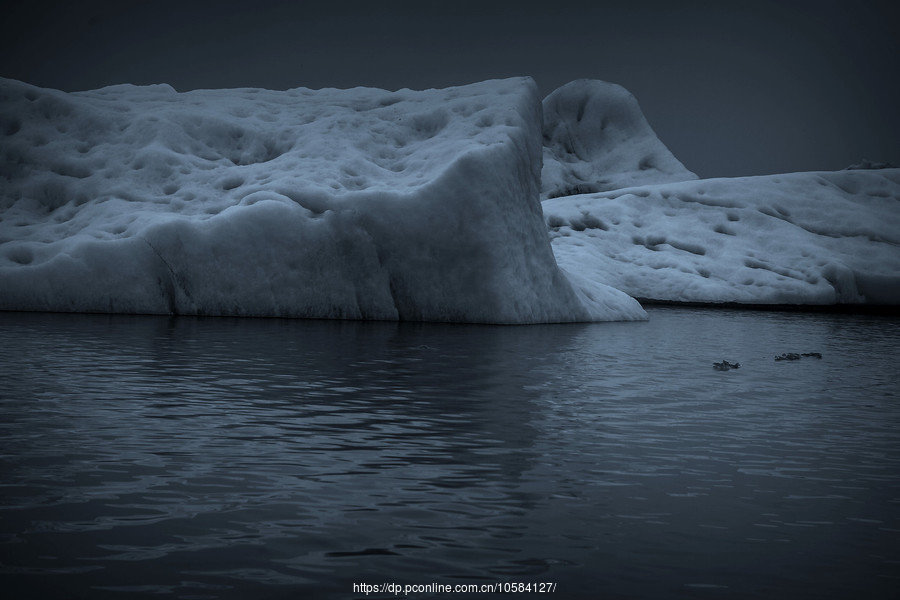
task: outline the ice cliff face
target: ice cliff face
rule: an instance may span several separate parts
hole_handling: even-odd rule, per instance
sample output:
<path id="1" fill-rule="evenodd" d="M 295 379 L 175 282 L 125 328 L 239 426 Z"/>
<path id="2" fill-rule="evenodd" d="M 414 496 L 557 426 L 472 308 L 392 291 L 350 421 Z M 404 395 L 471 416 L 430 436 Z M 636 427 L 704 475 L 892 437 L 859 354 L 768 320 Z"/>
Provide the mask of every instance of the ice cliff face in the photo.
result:
<path id="1" fill-rule="evenodd" d="M 696 175 L 685 168 L 657 137 L 646 120 L 633 95 L 617 84 L 594 80 L 578 80 L 569 83 L 551 93 L 544 100 L 542 199 L 605 191 L 640 185 L 698 179 Z"/>
<path id="2" fill-rule="evenodd" d="M 871 171 L 814 172 L 755 177 L 713 179 L 652 185 L 544 201 L 543 206 L 559 265 L 643 299 L 686 302 L 831 305 L 836 304 L 900 304 L 900 168 Z"/>
<path id="3" fill-rule="evenodd" d="M 541 103 L 531 79 L 511 79 L 442 90 L 389 92 L 375 89 L 274 91 L 251 89 L 178 92 L 167 86 L 120 86 L 70 94 L 0 79 L 0 309 L 178 314 L 237 315 L 518 323 L 644 318 L 638 302 L 612 288 L 576 277 L 575 285 L 556 267 L 539 204 L 541 159 Z"/>

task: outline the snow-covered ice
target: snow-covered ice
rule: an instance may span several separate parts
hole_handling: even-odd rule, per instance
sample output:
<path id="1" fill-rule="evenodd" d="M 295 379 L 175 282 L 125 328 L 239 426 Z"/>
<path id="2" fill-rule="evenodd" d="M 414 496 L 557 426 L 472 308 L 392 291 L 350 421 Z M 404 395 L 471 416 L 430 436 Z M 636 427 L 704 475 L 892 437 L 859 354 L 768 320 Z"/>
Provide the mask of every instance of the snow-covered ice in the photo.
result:
<path id="1" fill-rule="evenodd" d="M 0 79 L 0 309 L 139 313 L 276 316 L 520 323 L 645 318 L 637 301 L 608 286 L 575 276 L 575 285 L 556 267 L 539 201 L 541 161 L 541 103 L 534 81 L 519 77 L 441 90 L 390 92 L 378 89 L 273 91 L 256 89 L 208 90 L 179 93 L 167 86 L 115 86 L 87 92 L 67 93 Z"/>
<path id="2" fill-rule="evenodd" d="M 900 169 L 792 173 L 780 175 L 700 180 L 642 186 L 595 194 L 557 198 L 542 202 L 559 267 L 577 271 L 591 281 L 610 285 L 640 299 L 687 302 L 775 304 L 900 304 Z"/>
<path id="3" fill-rule="evenodd" d="M 680 302 L 770 304 L 900 304 L 900 169 L 797 173 L 759 177 L 698 180 L 671 153 L 654 134 L 633 96 L 621 87 L 606 82 L 582 80 L 565 85 L 544 99 L 544 160 L 542 189 L 543 207 L 559 267 L 593 283 L 610 285 L 640 299 Z"/>
<path id="4" fill-rule="evenodd" d="M 576 80 L 565 85 L 548 95 L 543 101 L 544 123 L 544 144 L 542 182 L 542 199 L 604 191 L 640 185 L 698 179 L 696 175 L 686 169 L 657 137 L 644 116 L 634 96 L 619 85 L 597 80 Z"/>
<path id="5" fill-rule="evenodd" d="M 656 137 L 631 94 L 617 85 L 580 79 L 541 99 L 531 78 L 513 78 L 439 90 L 206 90 L 178 93 L 169 86 L 118 86 L 70 94 L 0 78 L 0 310 L 29 310 L 523 323 L 640 319 L 647 317 L 635 298 L 665 301 L 770 304 L 900 303 L 900 169 L 856 170 L 697 180 Z"/>

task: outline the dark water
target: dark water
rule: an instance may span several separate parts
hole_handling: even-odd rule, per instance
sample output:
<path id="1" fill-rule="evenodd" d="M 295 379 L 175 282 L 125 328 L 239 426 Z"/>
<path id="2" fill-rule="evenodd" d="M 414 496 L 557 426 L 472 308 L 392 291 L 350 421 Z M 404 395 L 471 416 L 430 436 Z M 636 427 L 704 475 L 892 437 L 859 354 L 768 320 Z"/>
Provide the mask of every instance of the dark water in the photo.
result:
<path id="1" fill-rule="evenodd" d="M 352 584 L 555 582 L 558 598 L 893 598 L 900 586 L 900 322 L 891 318 L 657 308 L 646 323 L 506 327 L 304 321 L 125 317 L 0 313 L 0 587 L 9 598 L 359 598 Z M 821 352 L 822 358 L 774 361 L 783 352 Z M 739 370 L 715 372 L 713 361 L 741 362 Z"/>

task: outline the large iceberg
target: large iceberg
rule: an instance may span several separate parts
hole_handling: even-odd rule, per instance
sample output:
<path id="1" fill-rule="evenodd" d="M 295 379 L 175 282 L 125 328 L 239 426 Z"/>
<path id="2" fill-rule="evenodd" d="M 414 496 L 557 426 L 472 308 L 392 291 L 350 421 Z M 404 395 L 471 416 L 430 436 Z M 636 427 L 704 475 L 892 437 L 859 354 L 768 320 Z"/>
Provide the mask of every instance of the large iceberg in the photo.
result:
<path id="1" fill-rule="evenodd" d="M 169 86 L 118 86 L 70 94 L 0 78 L 0 310 L 28 310 L 519 323 L 646 319 L 638 301 L 768 304 L 900 304 L 900 169 L 877 169 L 697 180 L 656 137 L 631 94 L 615 84 L 580 79 L 541 99 L 531 78 L 513 78 L 439 90 L 201 90 L 179 94 Z"/>
<path id="2" fill-rule="evenodd" d="M 531 78 L 515 78 L 440 90 L 391 92 L 369 88 L 275 91 L 256 89 L 177 91 L 168 86 L 114 86 L 88 92 L 66 93 L 0 79 L 0 309 L 175 314 L 272 316 L 517 323 L 583 321 L 646 318 L 640 304 L 620 291 L 577 275 L 567 277 L 555 263 L 539 201 L 542 148 L 541 101 Z"/>
<path id="3" fill-rule="evenodd" d="M 713 179 L 652 185 L 548 200 L 542 203 L 559 266 L 578 271 L 590 280 L 612 286 L 642 300 L 709 303 L 735 303 L 773 305 L 900 304 L 900 169 L 792 173 L 780 175 Z"/>
<path id="4" fill-rule="evenodd" d="M 645 118 L 634 96 L 619 85 L 597 80 L 576 80 L 565 85 L 548 95 L 543 102 L 544 121 L 543 132 L 544 145 L 542 179 L 542 199 L 612 190 L 640 185 L 698 179 L 697 175 L 686 169 L 658 138 Z"/>

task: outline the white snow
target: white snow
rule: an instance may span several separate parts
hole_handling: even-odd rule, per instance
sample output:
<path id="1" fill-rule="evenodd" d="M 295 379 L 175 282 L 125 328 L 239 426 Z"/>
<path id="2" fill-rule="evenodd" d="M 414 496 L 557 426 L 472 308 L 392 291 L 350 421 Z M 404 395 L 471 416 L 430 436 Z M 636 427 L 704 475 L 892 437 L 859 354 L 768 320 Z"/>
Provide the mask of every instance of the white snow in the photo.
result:
<path id="1" fill-rule="evenodd" d="M 900 169 L 800 173 L 668 183 L 548 200 L 542 203 L 559 267 L 578 272 L 591 281 L 612 286 L 640 299 L 689 302 L 776 304 L 900 304 Z"/>
<path id="2" fill-rule="evenodd" d="M 167 86 L 118 86 L 71 94 L 0 78 L 0 310 L 28 310 L 522 323 L 641 319 L 647 315 L 634 298 L 665 301 L 770 304 L 900 304 L 900 169 L 857 170 L 698 180 L 655 137 L 630 93 L 610 83 L 582 80 L 564 86 L 541 102 L 531 78 L 513 78 L 439 90 L 207 90 L 179 93 Z"/>
<path id="3" fill-rule="evenodd" d="M 615 84 L 597 80 L 578 80 L 569 83 L 551 93 L 543 100 L 544 122 L 544 149 L 542 179 L 542 199 L 604 191 L 640 185 L 698 179 L 696 175 L 685 168 L 658 138 L 646 120 L 634 96 L 622 87 Z"/>
<path id="4" fill-rule="evenodd" d="M 555 264 L 539 202 L 541 159 L 541 103 L 533 80 L 521 77 L 441 90 L 390 92 L 376 89 L 208 90 L 179 93 L 167 86 L 118 86 L 71 94 L 0 79 L 0 309 L 177 314 L 243 315 L 519 323 L 646 318 L 637 301 L 614 289 L 576 276 L 574 288 Z"/>

